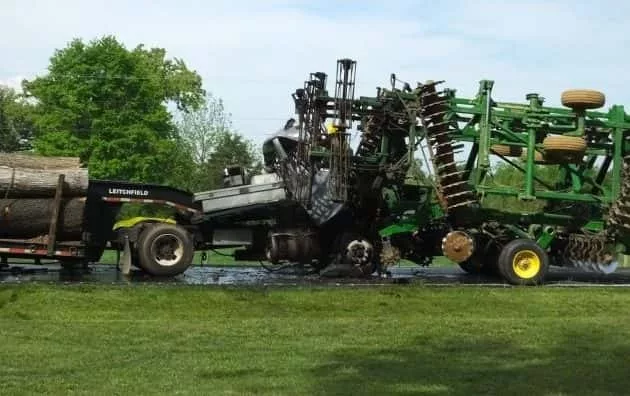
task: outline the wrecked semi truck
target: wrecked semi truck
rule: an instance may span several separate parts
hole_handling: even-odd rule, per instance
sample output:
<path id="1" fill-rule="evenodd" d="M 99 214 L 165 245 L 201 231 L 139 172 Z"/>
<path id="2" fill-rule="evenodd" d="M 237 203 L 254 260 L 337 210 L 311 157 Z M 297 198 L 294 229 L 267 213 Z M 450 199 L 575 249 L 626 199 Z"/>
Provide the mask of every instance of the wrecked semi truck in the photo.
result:
<path id="1" fill-rule="evenodd" d="M 266 260 L 274 264 L 295 263 L 310 265 L 319 270 L 341 265 L 349 274 L 370 275 L 384 263 L 398 262 L 398 250 L 393 250 L 381 231 L 396 222 L 397 231 L 418 224 L 419 218 L 428 219 L 434 206 L 431 187 L 419 186 L 417 182 L 407 183 L 416 148 L 416 126 L 397 90 L 378 89 L 375 97 L 354 98 L 354 61 L 343 59 L 338 61 L 335 96 L 327 96 L 325 73 L 314 73 L 293 96 L 298 120 L 289 120 L 285 126 L 262 145 L 266 173 L 251 176 L 238 166 L 226 169 L 224 188 L 194 194 L 165 186 L 104 180 L 89 180 L 80 225 L 80 232 L 69 237 L 63 233 L 64 211 L 69 201 L 63 172 L 47 215 L 49 228 L 37 235 L 0 238 L 0 258 L 6 262 L 10 257 L 53 258 L 67 264 L 82 262 L 97 262 L 108 245 L 123 251 L 124 262 L 157 276 L 172 276 L 182 273 L 191 265 L 195 251 L 236 246 L 235 259 Z M 118 213 L 124 203 L 164 205 L 174 209 L 173 221 L 148 220 L 124 222 L 114 227 Z M 355 151 L 350 146 L 350 131 L 354 122 L 362 133 L 361 140 Z M 424 262 L 432 253 L 432 242 L 424 249 L 414 249 L 414 262 Z M 9 219 L 3 218 L 0 227 L 6 226 Z M 425 232 L 423 241 L 428 241 L 430 233 Z M 332 119 L 327 131 L 324 123 Z"/>

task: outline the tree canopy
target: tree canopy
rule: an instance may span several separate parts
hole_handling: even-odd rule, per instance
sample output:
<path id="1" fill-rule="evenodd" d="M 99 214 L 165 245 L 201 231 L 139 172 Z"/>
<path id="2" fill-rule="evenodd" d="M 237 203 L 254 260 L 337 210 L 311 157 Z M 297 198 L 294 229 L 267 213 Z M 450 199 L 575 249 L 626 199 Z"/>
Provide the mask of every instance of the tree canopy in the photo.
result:
<path id="1" fill-rule="evenodd" d="M 226 113 L 221 99 L 208 94 L 204 103 L 198 110 L 189 112 L 182 112 L 177 127 L 182 147 L 191 157 L 193 167 L 189 170 L 190 190 L 200 191 L 222 187 L 222 169 L 229 165 L 239 165 L 253 171 L 261 170 L 261 166 L 258 151 L 248 139 L 233 130 L 230 114 Z"/>
<path id="2" fill-rule="evenodd" d="M 34 125 L 31 117 L 32 111 L 32 106 L 28 103 L 14 90 L 8 87 L 0 86 L 0 151 L 7 152 L 27 149 L 32 138 Z"/>
<path id="3" fill-rule="evenodd" d="M 86 43 L 76 38 L 66 48 L 56 51 L 51 59 L 48 74 L 23 83 L 24 94 L 37 100 L 34 117 L 37 133 L 34 145 L 36 152 L 46 155 L 78 156 L 89 165 L 91 177 L 161 183 L 167 180 L 174 164 L 173 157 L 180 154 L 175 126 L 167 106 L 171 103 L 184 112 L 196 109 L 203 103 L 204 95 L 201 78 L 196 72 L 189 70 L 183 61 L 166 59 L 166 51 L 161 48 L 146 49 L 142 44 L 129 51 L 111 35 Z"/>

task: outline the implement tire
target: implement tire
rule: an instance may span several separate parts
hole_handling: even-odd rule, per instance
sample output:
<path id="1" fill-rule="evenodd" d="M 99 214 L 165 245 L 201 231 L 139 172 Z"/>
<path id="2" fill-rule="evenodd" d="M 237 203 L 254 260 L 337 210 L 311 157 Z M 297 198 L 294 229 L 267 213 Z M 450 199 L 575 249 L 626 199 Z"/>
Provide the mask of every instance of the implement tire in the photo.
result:
<path id="1" fill-rule="evenodd" d="M 577 136 L 551 135 L 546 137 L 543 141 L 543 147 L 545 152 L 552 151 L 562 152 L 581 153 L 585 153 L 587 146 L 587 144 L 584 138 Z"/>
<path id="2" fill-rule="evenodd" d="M 551 135 L 543 139 L 543 145 L 545 152 L 545 159 L 551 163 L 579 163 L 582 161 L 586 151 L 587 143 L 584 138 L 577 136 Z"/>
<path id="3" fill-rule="evenodd" d="M 483 275 L 493 277 L 499 276 L 497 265 L 497 261 L 499 253 L 498 245 L 486 236 L 483 236 L 476 239 L 476 246 L 475 250 L 470 258 L 458 264 L 460 268 L 469 274 L 478 275 Z"/>
<path id="4" fill-rule="evenodd" d="M 500 274 L 504 280 L 513 285 L 538 285 L 543 283 L 549 268 L 549 258 L 546 252 L 534 241 L 529 239 L 522 238 L 513 240 L 504 246 L 498 258 L 498 269 Z"/>
<path id="5" fill-rule="evenodd" d="M 574 109 L 582 110 L 591 109 L 595 109 L 603 107 L 605 103 L 605 95 L 598 91 L 586 89 L 565 90 L 561 95 L 561 101 L 564 106 Z"/>
<path id="6" fill-rule="evenodd" d="M 498 155 L 506 157 L 519 157 L 522 153 L 522 148 L 518 146 L 512 146 L 499 144 L 495 144 L 490 147 L 491 151 Z"/>
<path id="7" fill-rule="evenodd" d="M 544 158 L 543 154 L 538 151 L 535 151 L 534 158 L 535 156 L 534 163 L 539 164 L 549 164 L 545 157 Z M 527 161 L 527 159 L 528 153 L 526 148 L 523 148 L 521 158 L 522 160 Z"/>
<path id="8" fill-rule="evenodd" d="M 184 229 L 176 225 L 168 224 L 156 224 L 148 227 L 141 233 L 138 243 L 138 252 L 139 266 L 150 275 L 171 277 L 182 273 L 187 270 L 193 261 L 194 253 L 194 247 L 190 234 Z"/>

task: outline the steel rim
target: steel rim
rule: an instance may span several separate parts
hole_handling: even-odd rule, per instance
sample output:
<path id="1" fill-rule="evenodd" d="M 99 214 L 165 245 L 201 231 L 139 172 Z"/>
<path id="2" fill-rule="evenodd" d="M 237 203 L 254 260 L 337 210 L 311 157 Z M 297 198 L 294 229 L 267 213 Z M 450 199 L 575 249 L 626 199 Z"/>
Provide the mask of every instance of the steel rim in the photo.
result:
<path id="1" fill-rule="evenodd" d="M 184 254 L 184 243 L 177 235 L 171 234 L 162 234 L 153 240 L 151 247 L 151 253 L 155 262 L 161 266 L 173 266 L 179 263 Z"/>
<path id="2" fill-rule="evenodd" d="M 513 259 L 512 264 L 514 272 L 518 276 L 523 279 L 528 279 L 532 278 L 538 274 L 540 270 L 541 266 L 541 261 L 538 255 L 534 251 L 528 250 L 524 250 L 516 253 Z"/>

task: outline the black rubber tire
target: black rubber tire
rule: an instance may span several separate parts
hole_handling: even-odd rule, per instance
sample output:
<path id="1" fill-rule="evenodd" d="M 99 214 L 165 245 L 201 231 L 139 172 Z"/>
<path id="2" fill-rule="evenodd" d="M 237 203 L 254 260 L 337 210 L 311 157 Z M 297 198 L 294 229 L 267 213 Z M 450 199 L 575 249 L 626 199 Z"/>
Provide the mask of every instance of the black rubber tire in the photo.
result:
<path id="1" fill-rule="evenodd" d="M 478 262 L 472 258 L 470 259 L 465 261 L 458 264 L 461 269 L 467 273 L 473 275 L 477 275 L 482 273 L 482 266 L 480 266 Z"/>
<path id="2" fill-rule="evenodd" d="M 467 273 L 473 275 L 499 276 L 496 261 L 496 255 L 491 257 L 491 255 L 481 260 L 474 256 L 464 262 L 458 263 L 459 267 Z"/>
<path id="3" fill-rule="evenodd" d="M 476 246 L 472 256 L 467 260 L 461 263 L 458 263 L 461 269 L 470 274 L 476 275 L 499 276 L 497 266 L 497 260 L 499 253 L 498 245 L 486 236 L 482 236 L 476 238 Z"/>
<path id="4" fill-rule="evenodd" d="M 176 225 L 170 224 L 155 224 L 147 227 L 140 236 L 138 243 L 138 251 L 139 267 L 151 275 L 156 276 L 164 276 L 169 277 L 184 273 L 192 263 L 194 256 L 194 248 L 193 243 L 189 234 L 186 230 Z M 161 239 L 170 238 L 181 250 L 179 256 L 175 262 L 165 266 L 156 256 L 154 249 L 154 244 Z"/>
<path id="5" fill-rule="evenodd" d="M 350 231 L 345 231 L 339 239 L 337 250 L 343 256 L 349 243 L 355 240 L 367 240 L 371 244 L 373 249 L 372 254 L 372 260 L 368 263 L 360 267 L 360 276 L 368 277 L 372 274 L 377 270 L 376 253 L 376 248 L 372 242 L 359 233 Z"/>
<path id="6" fill-rule="evenodd" d="M 504 280 L 513 285 L 538 285 L 543 284 L 548 271 L 550 260 L 547 253 L 533 240 L 523 238 L 513 240 L 504 246 L 499 256 L 497 264 L 500 275 Z M 515 271 L 513 263 L 515 258 L 518 254 L 527 251 L 533 253 L 537 257 L 539 264 L 539 269 L 532 276 L 524 277 L 520 275 Z"/>

